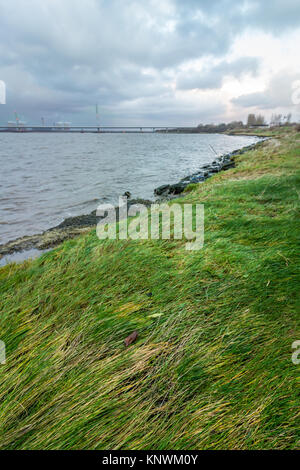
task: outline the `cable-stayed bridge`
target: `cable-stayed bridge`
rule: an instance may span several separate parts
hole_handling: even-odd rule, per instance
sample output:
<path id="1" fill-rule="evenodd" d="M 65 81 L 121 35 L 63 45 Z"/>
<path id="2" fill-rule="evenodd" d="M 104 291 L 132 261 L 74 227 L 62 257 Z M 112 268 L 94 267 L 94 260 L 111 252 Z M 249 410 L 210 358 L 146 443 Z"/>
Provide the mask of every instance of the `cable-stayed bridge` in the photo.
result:
<path id="1" fill-rule="evenodd" d="M 32 125 L 20 125 L 16 124 L 12 125 L 0 126 L 0 132 L 36 132 L 79 133 L 139 133 L 170 132 L 189 132 L 195 128 L 190 127 L 174 126 L 104 126 L 88 126 L 84 125 L 80 126 L 64 125 L 60 126 L 56 125 L 49 126 L 45 125 L 44 126 Z"/>

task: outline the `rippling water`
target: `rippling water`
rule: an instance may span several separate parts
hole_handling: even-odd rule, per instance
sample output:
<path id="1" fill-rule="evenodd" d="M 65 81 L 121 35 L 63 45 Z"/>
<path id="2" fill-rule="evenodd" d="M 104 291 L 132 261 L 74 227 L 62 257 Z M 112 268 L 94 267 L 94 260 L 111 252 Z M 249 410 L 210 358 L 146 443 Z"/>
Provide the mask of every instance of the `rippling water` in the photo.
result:
<path id="1" fill-rule="evenodd" d="M 252 137 L 238 137 L 221 135 L 191 134 L 60 134 L 16 134 L 2 133 L 0 139 L 0 244 L 25 235 L 37 233 L 56 225 L 67 217 L 91 212 L 100 203 L 105 201 L 116 203 L 119 196 L 128 190 L 134 197 L 153 198 L 153 190 L 160 185 L 167 183 L 173 183 L 186 176 L 197 171 L 201 165 L 211 162 L 215 157 L 208 144 L 220 155 L 249 144 L 256 140 Z"/>

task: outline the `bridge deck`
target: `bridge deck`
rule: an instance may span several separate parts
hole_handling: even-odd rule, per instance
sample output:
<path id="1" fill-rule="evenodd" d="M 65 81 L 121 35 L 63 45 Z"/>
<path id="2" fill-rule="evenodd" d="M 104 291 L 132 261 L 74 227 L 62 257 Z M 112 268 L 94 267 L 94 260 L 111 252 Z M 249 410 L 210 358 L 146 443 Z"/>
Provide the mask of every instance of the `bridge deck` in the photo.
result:
<path id="1" fill-rule="evenodd" d="M 0 126 L 0 132 L 68 132 L 76 132 L 83 133 L 87 132 L 100 133 L 110 133 L 117 132 L 121 133 L 126 132 L 153 132 L 162 131 L 167 132 L 173 130 L 179 129 L 182 131 L 186 130 L 187 131 L 192 129 L 191 127 L 171 126 L 173 127 L 159 126 L 84 126 L 65 126 L 67 127 L 59 126 L 31 126 L 27 125 L 23 126 L 16 126 Z"/>

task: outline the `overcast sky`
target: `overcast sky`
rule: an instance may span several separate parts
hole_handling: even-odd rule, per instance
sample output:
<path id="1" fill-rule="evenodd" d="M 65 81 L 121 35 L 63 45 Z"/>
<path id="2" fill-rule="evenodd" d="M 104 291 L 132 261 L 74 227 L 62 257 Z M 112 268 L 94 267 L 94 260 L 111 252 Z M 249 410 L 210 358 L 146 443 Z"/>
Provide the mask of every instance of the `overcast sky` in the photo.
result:
<path id="1" fill-rule="evenodd" d="M 96 124 L 95 103 L 99 105 L 100 122 L 104 125 L 195 125 L 199 123 L 221 122 L 238 119 L 245 120 L 249 112 L 262 112 L 268 119 L 273 112 L 285 114 L 291 111 L 294 120 L 300 120 L 300 106 L 292 102 L 293 84 L 300 79 L 300 0 L 252 0 L 246 1 L 224 0 L 14 0 L 0 0 L 0 79 L 7 83 L 7 105 L 0 105 L 0 122 L 5 123 L 13 118 L 14 109 L 27 123 L 40 123 L 42 116 L 48 124 L 58 121 L 70 121 L 74 124 Z"/>

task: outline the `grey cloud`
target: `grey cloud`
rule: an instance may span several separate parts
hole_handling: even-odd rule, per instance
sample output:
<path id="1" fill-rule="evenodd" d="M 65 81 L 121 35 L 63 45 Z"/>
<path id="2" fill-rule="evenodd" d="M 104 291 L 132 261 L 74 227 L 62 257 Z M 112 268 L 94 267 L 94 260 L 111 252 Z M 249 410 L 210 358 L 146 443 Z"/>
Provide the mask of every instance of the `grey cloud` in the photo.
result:
<path id="1" fill-rule="evenodd" d="M 232 76 L 239 78 L 245 74 L 250 74 L 254 75 L 257 73 L 259 65 L 259 59 L 254 57 L 244 57 L 231 62 L 225 61 L 220 62 L 219 64 L 210 68 L 207 68 L 202 71 L 196 71 L 179 74 L 177 78 L 177 87 L 180 89 L 216 89 L 221 87 L 224 79 L 227 76 Z"/>
<path id="2" fill-rule="evenodd" d="M 251 1 L 221 0 L 217 2 L 202 0 L 149 0 L 145 1 L 127 0 L 84 0 L 43 0 L 15 0 L 11 2 L 0 0 L 0 79 L 6 80 L 8 92 L 8 105 L 0 110 L 0 120 L 6 120 L 15 107 L 21 108 L 29 119 L 35 119 L 42 113 L 51 116 L 56 112 L 61 115 L 78 114 L 78 119 L 82 120 L 88 108 L 97 102 L 113 115 L 123 103 L 134 103 L 140 115 L 144 115 L 139 101 L 145 97 L 152 98 L 153 103 L 163 102 L 162 98 L 174 97 L 172 86 L 180 66 L 190 60 L 209 56 L 220 61 L 221 65 L 206 70 L 199 76 L 192 72 L 187 76 L 178 76 L 177 83 L 180 88 L 219 88 L 223 75 L 230 74 L 238 77 L 246 71 L 254 74 L 257 64 L 254 58 L 245 58 L 238 62 L 229 64 L 221 60 L 228 51 L 235 37 L 247 28 L 257 28 L 278 34 L 299 24 L 300 3 L 293 0 Z"/>
<path id="3" fill-rule="evenodd" d="M 247 94 L 242 95 L 236 98 L 232 99 L 233 103 L 242 107 L 255 107 L 263 109 L 270 109 L 280 107 L 289 107 L 293 105 L 292 98 L 293 89 L 292 85 L 294 81 L 300 78 L 300 74 L 292 74 L 287 71 L 285 71 L 274 76 L 264 91 Z"/>
<path id="4" fill-rule="evenodd" d="M 261 29 L 276 34 L 280 35 L 288 29 L 300 26 L 300 5 L 298 0 L 244 0 L 239 2 L 232 0 L 218 0 L 217 2 L 202 0 L 186 0 L 183 2 L 180 0 L 175 0 L 181 15 L 181 29 L 184 29 L 184 25 L 190 24 L 189 18 L 191 14 L 195 16 L 195 12 L 202 13 L 203 17 L 208 18 L 215 27 L 221 27 L 225 25 L 230 28 L 232 32 L 240 31 L 249 28 Z"/>

